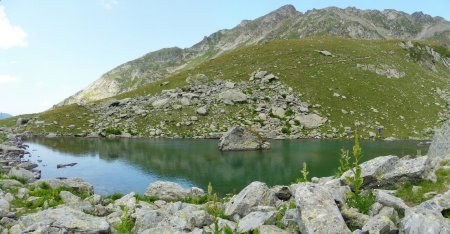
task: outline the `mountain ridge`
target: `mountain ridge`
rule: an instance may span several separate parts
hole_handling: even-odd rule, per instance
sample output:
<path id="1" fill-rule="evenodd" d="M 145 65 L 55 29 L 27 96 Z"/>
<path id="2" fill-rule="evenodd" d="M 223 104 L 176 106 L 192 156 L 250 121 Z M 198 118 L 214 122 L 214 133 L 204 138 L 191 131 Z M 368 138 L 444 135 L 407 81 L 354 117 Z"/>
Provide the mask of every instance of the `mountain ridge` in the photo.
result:
<path id="1" fill-rule="evenodd" d="M 177 47 L 167 48 L 148 53 L 137 59 L 126 62 L 105 73 L 102 77 L 59 104 L 63 105 L 77 103 L 86 103 L 106 98 L 127 92 L 162 79 L 183 70 L 192 68 L 203 62 L 216 57 L 224 53 L 242 47 L 279 39 L 287 39 L 302 38 L 314 35 L 329 35 L 347 37 L 359 39 L 408 39 L 413 40 L 432 39 L 446 42 L 450 41 L 450 23 L 441 17 L 435 17 L 419 12 L 408 14 L 400 11 L 389 9 L 381 11 L 377 10 L 362 10 L 352 7 L 343 9 L 335 7 L 309 10 L 304 13 L 298 12 L 293 5 L 285 5 L 274 11 L 253 20 L 244 20 L 232 29 L 223 29 L 213 33 L 191 47 L 182 49 Z"/>
<path id="2" fill-rule="evenodd" d="M 3 119 L 9 118 L 14 116 L 13 115 L 6 113 L 0 112 L 0 120 Z"/>

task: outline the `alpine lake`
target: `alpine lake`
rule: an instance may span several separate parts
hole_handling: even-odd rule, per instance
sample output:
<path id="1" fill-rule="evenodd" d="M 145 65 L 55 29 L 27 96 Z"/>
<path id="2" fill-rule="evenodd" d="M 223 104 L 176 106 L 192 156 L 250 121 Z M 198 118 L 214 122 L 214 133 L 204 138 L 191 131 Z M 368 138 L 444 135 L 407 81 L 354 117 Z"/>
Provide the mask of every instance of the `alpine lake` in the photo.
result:
<path id="1" fill-rule="evenodd" d="M 76 138 L 30 138 L 25 142 L 29 147 L 30 155 L 24 156 L 29 160 L 38 164 L 42 174 L 42 178 L 79 177 L 93 185 L 97 194 L 106 195 L 118 192 L 126 194 L 132 192 L 144 193 L 149 184 L 159 180 L 176 182 L 186 187 L 196 186 L 206 190 L 207 186 L 211 183 L 215 191 L 222 195 L 230 193 L 236 193 L 253 181 L 261 181 L 271 185 L 289 185 L 299 178 L 303 163 L 306 162 L 309 172 L 309 177 L 321 177 L 334 175 L 338 169 L 341 149 L 348 149 L 351 155 L 353 140 L 287 140 L 271 141 L 271 149 L 266 151 L 220 152 L 217 147 L 218 140 L 170 139 L 98 139 Z M 378 156 L 393 155 L 399 156 L 425 154 L 429 146 L 418 141 L 402 140 L 400 141 L 361 141 L 363 156 L 362 161 L 366 161 Z M 57 168 L 57 164 L 68 164 L 78 163 L 71 167 Z"/>

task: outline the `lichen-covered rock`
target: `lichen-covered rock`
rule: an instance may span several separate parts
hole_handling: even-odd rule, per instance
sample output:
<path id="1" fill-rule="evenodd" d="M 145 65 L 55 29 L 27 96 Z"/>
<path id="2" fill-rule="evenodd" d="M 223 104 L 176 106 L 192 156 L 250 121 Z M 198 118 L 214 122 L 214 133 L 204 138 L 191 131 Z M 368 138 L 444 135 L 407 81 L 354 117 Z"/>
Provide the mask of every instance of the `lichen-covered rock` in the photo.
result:
<path id="1" fill-rule="evenodd" d="M 319 234 L 336 233 L 351 233 L 346 224 L 331 194 L 324 188 L 321 185 L 306 183 L 297 186 L 295 194 L 295 199 L 297 204 L 299 215 L 298 223 L 300 228 L 300 233 L 315 233 Z"/>
<path id="2" fill-rule="evenodd" d="M 328 120 L 327 118 L 319 116 L 320 115 L 314 114 L 309 114 L 305 115 L 299 115 L 295 117 L 295 120 L 299 121 L 301 125 L 302 125 L 307 129 L 314 129 L 319 127 L 326 123 Z"/>
<path id="3" fill-rule="evenodd" d="M 364 180 L 363 188 L 376 188 L 394 185 L 397 183 L 406 181 L 413 182 L 419 181 L 427 178 L 431 171 L 431 167 L 427 162 L 428 157 L 424 156 L 411 159 L 406 158 L 404 159 L 400 159 L 396 156 L 382 156 L 365 162 L 360 165 L 362 170 L 362 176 Z M 347 177 L 353 176 L 353 171 L 349 170 L 341 176 L 341 180 L 345 182 Z"/>
<path id="4" fill-rule="evenodd" d="M 250 213 L 241 219 L 238 223 L 237 230 L 239 233 L 243 233 L 248 232 L 252 230 L 258 229 L 260 227 L 265 224 L 274 224 L 275 220 L 275 216 L 276 212 L 274 211 L 266 212 L 256 211 Z"/>
<path id="5" fill-rule="evenodd" d="M 89 201 L 84 201 L 80 198 L 77 196 L 67 191 L 61 191 L 59 195 L 63 202 L 68 206 L 72 208 L 88 212 L 90 212 L 94 209 L 92 205 Z"/>
<path id="6" fill-rule="evenodd" d="M 204 191 L 196 187 L 190 188 L 191 189 L 184 188 L 180 185 L 176 183 L 172 182 L 162 181 L 157 181 L 149 185 L 145 193 L 146 196 L 151 196 L 156 197 L 162 200 L 173 201 L 182 199 L 189 196 L 200 196 L 204 195 Z"/>
<path id="7" fill-rule="evenodd" d="M 84 233 L 88 234 L 101 233 L 110 233 L 110 226 L 105 218 L 101 218 L 86 214 L 84 212 L 68 207 L 61 207 L 42 211 L 29 215 L 23 216 L 19 219 L 17 224 L 10 229 L 10 233 L 14 234 L 23 233 L 30 233 L 34 232 L 41 233 Z"/>
<path id="8" fill-rule="evenodd" d="M 247 98 L 248 99 L 247 95 L 243 93 L 239 90 L 235 89 L 231 89 L 227 90 L 218 94 L 218 98 L 224 103 L 230 105 L 232 105 L 236 103 L 243 103 L 247 102 Z"/>
<path id="9" fill-rule="evenodd" d="M 40 174 L 27 170 L 23 168 L 17 167 L 12 167 L 8 174 L 9 176 L 13 176 L 27 180 L 28 182 L 32 182 L 39 178 L 40 178 Z"/>
<path id="10" fill-rule="evenodd" d="M 417 234 L 426 233 L 435 234 L 450 233 L 450 219 L 444 218 L 441 213 L 419 207 L 406 209 L 405 216 L 400 223 L 400 233 L 409 234 Z"/>
<path id="11" fill-rule="evenodd" d="M 362 229 L 362 233 L 387 233 L 398 233 L 398 229 L 394 223 L 387 217 L 382 215 L 377 215 L 371 218 L 370 218 L 368 222 L 364 225 Z"/>
<path id="12" fill-rule="evenodd" d="M 341 212 L 343 217 L 346 222 L 350 226 L 358 228 L 362 228 L 369 220 L 370 218 L 369 216 L 358 212 L 358 210 L 354 208 L 351 208 L 347 209 L 343 209 Z"/>
<path id="13" fill-rule="evenodd" d="M 61 179 L 63 180 L 57 179 L 42 179 L 35 182 L 36 185 L 40 185 L 41 183 L 45 183 L 49 185 L 52 188 L 63 187 L 67 187 L 71 188 L 75 191 L 73 192 L 82 193 L 87 193 L 91 195 L 92 195 L 94 190 L 92 185 L 86 182 L 79 178 L 73 178 L 69 179 Z"/>
<path id="14" fill-rule="evenodd" d="M 230 216 L 237 214 L 242 217 L 250 213 L 252 208 L 261 205 L 275 205 L 275 195 L 273 191 L 271 191 L 265 183 L 259 182 L 255 181 L 257 182 L 253 182 L 246 187 L 239 193 L 233 197 L 231 199 L 225 206 L 225 215 Z"/>
<path id="15" fill-rule="evenodd" d="M 220 150 L 225 151 L 251 150 L 260 150 L 269 149 L 270 145 L 269 143 L 264 141 L 264 140 L 258 133 L 243 127 L 236 126 L 223 135 L 220 140 L 218 146 Z"/>
<path id="16" fill-rule="evenodd" d="M 403 200 L 390 194 L 385 191 L 376 189 L 373 193 L 375 195 L 376 199 L 377 202 L 385 206 L 394 208 L 395 209 L 404 213 L 405 209 L 409 208 L 404 202 Z"/>

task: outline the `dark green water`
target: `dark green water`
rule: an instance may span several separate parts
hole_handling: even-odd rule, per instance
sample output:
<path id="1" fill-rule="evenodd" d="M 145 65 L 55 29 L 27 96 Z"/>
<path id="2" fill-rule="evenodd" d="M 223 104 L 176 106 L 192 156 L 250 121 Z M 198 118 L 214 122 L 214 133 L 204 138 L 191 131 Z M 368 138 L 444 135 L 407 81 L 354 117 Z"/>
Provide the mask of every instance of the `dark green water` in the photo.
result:
<path id="1" fill-rule="evenodd" d="M 210 181 L 216 191 L 222 194 L 238 192 L 252 181 L 256 180 L 265 182 L 270 185 L 283 184 L 289 184 L 299 176 L 303 162 L 307 162 L 310 172 L 310 176 L 329 176 L 334 174 L 338 165 L 340 149 L 344 147 L 351 149 L 352 141 L 316 140 L 273 141 L 269 151 L 225 152 L 217 151 L 217 140 L 149 140 L 140 139 L 126 140 L 67 138 L 33 138 L 26 142 L 30 147 L 31 161 L 42 160 L 39 167 L 42 171 L 42 178 L 71 177 L 80 177 L 94 185 L 97 193 L 106 194 L 117 192 L 128 193 L 132 191 L 143 193 L 149 183 L 159 180 L 165 180 L 177 182 L 185 186 L 197 186 L 205 189 Z M 427 152 L 427 147 L 419 147 L 416 141 L 397 141 L 393 142 L 375 141 L 362 141 L 361 145 L 363 149 L 364 160 L 384 155 L 416 155 L 418 148 L 423 152 Z M 56 169 L 56 164 L 77 162 L 77 166 L 60 169 Z"/>

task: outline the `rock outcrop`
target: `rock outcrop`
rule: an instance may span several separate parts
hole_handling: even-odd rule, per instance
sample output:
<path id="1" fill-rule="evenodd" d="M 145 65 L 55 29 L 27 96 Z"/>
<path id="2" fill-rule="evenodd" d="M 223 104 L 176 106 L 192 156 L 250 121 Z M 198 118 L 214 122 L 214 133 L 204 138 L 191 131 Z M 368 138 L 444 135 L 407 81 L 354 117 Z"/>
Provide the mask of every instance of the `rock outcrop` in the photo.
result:
<path id="1" fill-rule="evenodd" d="M 228 151 L 249 150 L 262 150 L 270 148 L 270 143 L 266 142 L 259 134 L 249 129 L 242 127 L 238 126 L 233 128 L 222 136 L 219 143 L 219 149 L 223 151 Z"/>

